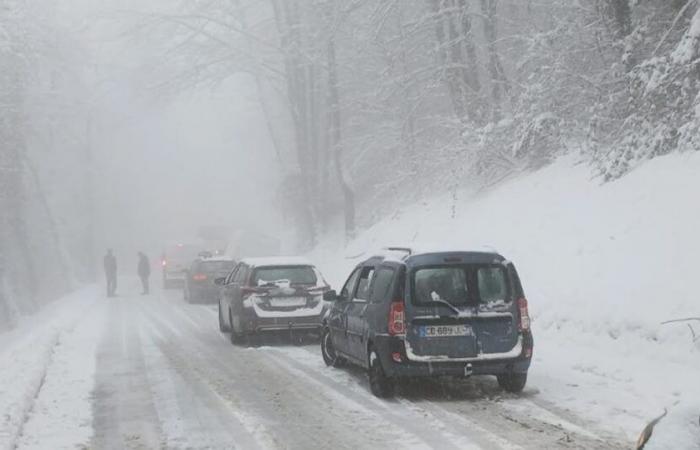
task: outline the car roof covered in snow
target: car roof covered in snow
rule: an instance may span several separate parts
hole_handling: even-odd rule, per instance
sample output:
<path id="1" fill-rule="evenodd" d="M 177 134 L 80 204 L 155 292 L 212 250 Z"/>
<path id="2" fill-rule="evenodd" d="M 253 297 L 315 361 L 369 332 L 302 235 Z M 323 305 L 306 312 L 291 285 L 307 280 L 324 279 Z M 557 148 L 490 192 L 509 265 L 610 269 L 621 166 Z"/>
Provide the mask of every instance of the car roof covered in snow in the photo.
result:
<path id="1" fill-rule="evenodd" d="M 199 259 L 203 262 L 207 262 L 234 261 L 232 257 L 224 255 L 214 255 L 216 256 L 208 257 L 200 257 Z"/>
<path id="2" fill-rule="evenodd" d="M 271 257 L 255 257 L 241 259 L 241 262 L 252 267 L 277 266 L 315 266 L 310 261 L 303 257 L 289 256 L 275 256 Z"/>
<path id="3" fill-rule="evenodd" d="M 436 252 L 413 254 L 407 257 L 405 261 L 406 265 L 411 266 L 463 263 L 468 264 L 500 264 L 505 262 L 505 258 L 499 254 L 494 252 L 474 251 L 449 251 L 447 252 Z"/>
<path id="4" fill-rule="evenodd" d="M 375 259 L 385 262 L 390 262 L 401 263 L 411 266 L 442 264 L 460 262 L 470 264 L 500 264 L 506 261 L 504 257 L 495 251 L 451 250 L 435 250 L 429 249 L 415 251 L 407 247 L 392 247 L 386 248 L 383 252 L 369 259 L 370 260 Z"/>

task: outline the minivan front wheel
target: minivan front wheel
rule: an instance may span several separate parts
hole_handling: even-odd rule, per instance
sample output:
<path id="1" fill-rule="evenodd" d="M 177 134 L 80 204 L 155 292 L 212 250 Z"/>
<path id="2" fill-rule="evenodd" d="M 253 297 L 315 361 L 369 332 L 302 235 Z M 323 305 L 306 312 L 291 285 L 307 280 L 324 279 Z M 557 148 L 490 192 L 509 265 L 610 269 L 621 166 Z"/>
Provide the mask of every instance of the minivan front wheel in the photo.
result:
<path id="1" fill-rule="evenodd" d="M 501 374 L 497 376 L 498 383 L 501 388 L 508 392 L 513 393 L 520 393 L 524 388 L 526 384 L 527 378 L 527 373 L 508 373 L 504 374 Z"/>
<path id="2" fill-rule="evenodd" d="M 369 366 L 368 373 L 371 392 L 376 396 L 382 398 L 389 398 L 394 396 L 395 390 L 394 380 L 386 375 L 381 363 L 379 356 L 374 348 L 371 348 L 369 354 Z"/>
<path id="3" fill-rule="evenodd" d="M 343 366 L 345 362 L 345 358 L 338 356 L 333 345 L 332 338 L 329 327 L 324 327 L 323 330 L 321 340 L 321 350 L 324 363 L 328 366 L 336 367 L 337 368 Z"/>

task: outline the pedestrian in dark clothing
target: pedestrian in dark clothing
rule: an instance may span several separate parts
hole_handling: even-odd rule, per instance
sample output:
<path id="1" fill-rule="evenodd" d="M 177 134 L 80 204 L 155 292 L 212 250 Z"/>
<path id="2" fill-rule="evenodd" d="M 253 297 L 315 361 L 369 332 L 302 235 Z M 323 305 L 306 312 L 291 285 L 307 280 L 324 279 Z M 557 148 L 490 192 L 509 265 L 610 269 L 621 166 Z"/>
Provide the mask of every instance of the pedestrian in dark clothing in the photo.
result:
<path id="1" fill-rule="evenodd" d="M 114 297 L 116 292 L 117 284 L 117 262 L 115 257 L 113 254 L 112 249 L 108 249 L 103 261 L 106 281 L 107 297 Z"/>
<path id="2" fill-rule="evenodd" d="M 143 289 L 142 295 L 146 295 L 149 294 L 149 278 L 151 271 L 150 262 L 147 256 L 142 252 L 138 252 L 139 259 L 138 263 L 137 272 L 140 278 L 142 283 Z"/>

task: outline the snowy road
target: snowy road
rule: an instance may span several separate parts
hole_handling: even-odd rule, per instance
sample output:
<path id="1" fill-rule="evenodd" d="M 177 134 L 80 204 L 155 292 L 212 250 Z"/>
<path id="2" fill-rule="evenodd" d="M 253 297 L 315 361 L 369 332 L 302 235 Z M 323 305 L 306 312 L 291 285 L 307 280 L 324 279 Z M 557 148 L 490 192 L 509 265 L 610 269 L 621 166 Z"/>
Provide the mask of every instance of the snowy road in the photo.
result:
<path id="1" fill-rule="evenodd" d="M 11 448 L 76 448 L 112 449 L 193 448 L 386 448 L 387 444 L 393 447 L 456 449 L 534 449 L 557 448 L 606 449 L 629 448 L 585 421 L 541 399 L 537 386 L 532 384 L 521 397 L 503 394 L 491 378 L 402 385 L 396 400 L 378 400 L 370 394 L 363 373 L 353 369 L 325 368 L 316 345 L 295 346 L 278 343 L 256 348 L 235 347 L 217 329 L 216 310 L 213 306 L 184 304 L 179 291 L 163 291 L 147 297 L 135 296 L 87 301 L 72 326 L 60 333 L 44 382 L 40 386 Z M 51 384 L 52 371 L 63 362 L 63 370 Z M 89 351 L 96 356 L 87 366 L 70 363 L 90 359 Z"/>

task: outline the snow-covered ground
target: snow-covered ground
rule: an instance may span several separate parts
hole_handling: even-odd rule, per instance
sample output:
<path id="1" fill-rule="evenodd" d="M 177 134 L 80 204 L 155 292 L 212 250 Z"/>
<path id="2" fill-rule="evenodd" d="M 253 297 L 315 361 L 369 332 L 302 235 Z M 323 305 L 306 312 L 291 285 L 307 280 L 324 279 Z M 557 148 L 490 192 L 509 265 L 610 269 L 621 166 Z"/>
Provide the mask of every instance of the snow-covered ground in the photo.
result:
<path id="1" fill-rule="evenodd" d="M 96 322 L 92 322 L 95 300 L 102 295 L 94 286 L 76 292 L 51 304 L 34 316 L 25 318 L 14 330 L 0 335 L 0 449 L 21 447 L 46 448 L 68 448 L 72 443 L 88 441 L 92 433 L 90 399 L 94 369 L 94 360 L 91 356 Z M 33 446 L 40 441 L 43 445 Z M 86 331 L 93 331 L 86 336 Z"/>
<path id="2" fill-rule="evenodd" d="M 684 325 L 660 325 L 663 320 L 700 315 L 694 291 L 699 246 L 700 214 L 696 198 L 700 190 L 700 153 L 659 158 L 619 181 L 602 186 L 589 179 L 588 170 L 564 161 L 486 192 L 460 196 L 452 217 L 452 197 L 437 198 L 401 211 L 368 230 L 346 246 L 338 235 L 325 236 L 320 247 L 310 256 L 337 288 L 354 264 L 376 247 L 427 242 L 464 248 L 492 246 L 514 261 L 521 273 L 534 317 L 535 357 L 526 391 L 520 396 L 504 394 L 490 376 L 465 380 L 401 384 L 396 400 L 374 399 L 360 370 L 325 368 L 317 344 L 294 347 L 277 341 L 260 348 L 235 347 L 217 329 L 217 310 L 211 306 L 185 304 L 180 291 L 159 291 L 141 297 L 136 279 L 120 279 L 120 297 L 107 299 L 100 288 L 90 287 L 58 300 L 0 339 L 0 449 L 137 448 L 383 448 L 542 449 L 546 448 L 629 449 L 646 422 L 668 409 L 648 449 L 700 449 L 700 348 Z"/>
<path id="3" fill-rule="evenodd" d="M 570 157 L 537 172 L 510 181 L 484 193 L 460 192 L 455 202 L 449 194 L 395 212 L 383 205 L 388 217 L 346 245 L 339 234 L 324 237 L 323 244 L 311 256 L 335 287 L 340 286 L 353 265 L 376 250 L 388 245 L 472 249 L 495 248 L 518 266 L 534 318 L 535 354 L 529 385 L 545 398 L 630 439 L 635 437 L 647 421 L 668 409 L 670 414 L 658 427 L 684 430 L 667 434 L 669 441 L 657 448 L 700 448 L 700 341 L 693 343 L 690 330 L 683 324 L 661 325 L 663 321 L 700 315 L 700 303 L 696 290 L 700 250 L 700 151 L 654 159 L 622 179 L 603 185 L 591 178 L 589 166 L 576 165 Z M 700 321 L 695 329 L 700 336 Z"/>
<path id="4" fill-rule="evenodd" d="M 604 450 L 625 448 L 619 437 L 552 403 L 534 387 L 522 397 L 502 394 L 493 378 L 401 385 L 398 398 L 387 401 L 372 397 L 364 374 L 360 370 L 327 368 L 322 361 L 318 344 L 296 346 L 277 340 L 257 349 L 234 346 L 217 330 L 217 311 L 213 306 L 185 304 L 179 291 L 158 292 L 150 296 L 139 296 L 135 280 L 120 280 L 133 294 L 107 300 L 93 288 L 57 302 L 65 313 L 62 317 L 46 318 L 47 327 L 59 331 L 49 346 L 17 346 L 14 351 L 38 356 L 32 365 L 19 365 L 12 359 L 3 359 L 3 399 L 14 399 L 17 405 L 5 411 L 0 449 L 105 449 L 354 448 L 381 448 L 498 449 L 583 448 Z M 32 334 L 39 339 L 45 327 L 37 326 Z M 43 378 L 39 384 L 29 383 L 35 375 Z M 52 356 L 45 360 L 37 358 L 46 351 Z"/>

